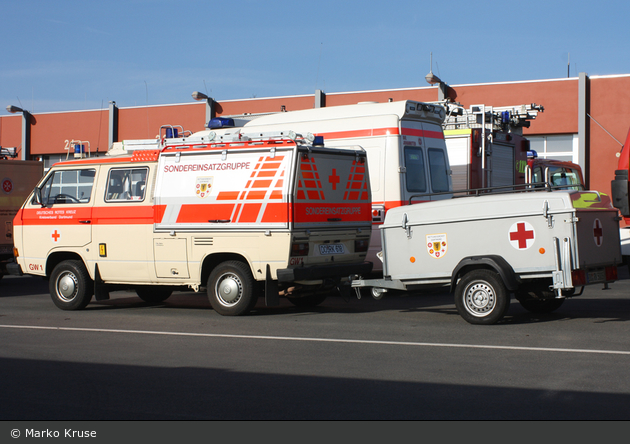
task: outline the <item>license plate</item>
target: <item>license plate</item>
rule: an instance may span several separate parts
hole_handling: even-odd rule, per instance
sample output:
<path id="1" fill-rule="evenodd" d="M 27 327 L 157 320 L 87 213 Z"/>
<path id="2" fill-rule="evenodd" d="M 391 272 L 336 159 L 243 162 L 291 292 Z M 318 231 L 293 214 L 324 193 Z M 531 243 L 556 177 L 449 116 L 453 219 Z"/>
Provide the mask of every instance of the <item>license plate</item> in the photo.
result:
<path id="1" fill-rule="evenodd" d="M 340 254 L 344 254 L 345 250 L 344 251 L 344 246 L 341 244 L 327 244 L 323 245 L 319 245 L 320 255 Z"/>
<path id="2" fill-rule="evenodd" d="M 591 283 L 604 282 L 605 280 L 605 271 L 603 270 L 599 270 L 597 271 L 591 271 L 587 273 L 587 283 Z"/>

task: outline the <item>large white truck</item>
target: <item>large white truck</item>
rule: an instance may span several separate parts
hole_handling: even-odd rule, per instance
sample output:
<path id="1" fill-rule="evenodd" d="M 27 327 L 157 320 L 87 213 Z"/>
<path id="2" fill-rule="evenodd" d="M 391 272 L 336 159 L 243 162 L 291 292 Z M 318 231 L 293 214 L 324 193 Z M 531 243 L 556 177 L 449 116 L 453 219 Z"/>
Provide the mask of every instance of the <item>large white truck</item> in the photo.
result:
<path id="1" fill-rule="evenodd" d="M 373 102 L 276 113 L 258 116 L 235 116 L 231 119 L 217 119 L 220 123 L 238 127 L 245 132 L 289 129 L 304 134 L 309 133 L 326 138 L 326 146 L 339 147 L 358 145 L 365 149 L 368 155 L 373 204 L 372 213 L 374 228 L 367 260 L 374 262 L 374 271 L 380 271 L 381 264 L 376 255 L 380 249 L 380 235 L 378 230 L 388 210 L 408 203 L 411 197 L 424 193 L 411 201 L 423 201 L 448 198 L 452 187 L 449 160 L 446 148 L 442 124 L 446 116 L 445 108 L 441 105 L 406 100 L 397 102 L 377 103 Z M 211 121 L 208 132 L 215 130 Z M 221 130 L 229 132 L 235 129 Z"/>
<path id="2" fill-rule="evenodd" d="M 558 309 L 565 299 L 577 295 L 576 289 L 592 284 L 607 284 L 617 279 L 617 268 L 622 262 L 619 240 L 619 216 L 607 196 L 594 191 L 572 191 L 535 191 L 524 193 L 497 193 L 451 199 L 400 207 L 389 211 L 381 228 L 383 271 L 383 279 L 353 278 L 352 285 L 356 288 L 371 287 L 373 296 L 379 298 L 388 290 L 419 291 L 432 286 L 448 288 L 455 293 L 455 304 L 460 315 L 471 324 L 494 324 L 503 318 L 509 307 L 512 293 L 527 311 L 548 312 Z"/>
<path id="3" fill-rule="evenodd" d="M 355 273 L 369 273 L 372 265 L 365 260 L 372 227 L 370 186 L 365 151 L 358 147 L 343 150 L 324 147 L 316 139 L 312 143 L 294 133 L 255 135 L 240 134 L 234 139 L 206 133 L 189 136 L 117 143 L 104 157 L 88 157 L 54 164 L 13 219 L 17 263 L 11 268 L 12 274 L 27 274 L 49 278 L 52 301 L 62 310 L 84 309 L 95 294 L 97 300 L 107 299 L 111 290 L 132 287 L 143 301 L 162 302 L 177 288 L 205 290 L 214 310 L 223 315 L 245 315 L 264 293 L 266 305 L 278 305 L 280 295 L 297 305 L 316 305 L 343 286 L 350 291 L 348 277 Z"/>
<path id="4" fill-rule="evenodd" d="M 13 261 L 13 238 L 14 234 L 13 219 L 29 194 L 43 175 L 43 163 L 38 161 L 13 160 L 15 151 L 3 148 L 0 154 L 0 278 L 7 274 L 6 265 Z"/>

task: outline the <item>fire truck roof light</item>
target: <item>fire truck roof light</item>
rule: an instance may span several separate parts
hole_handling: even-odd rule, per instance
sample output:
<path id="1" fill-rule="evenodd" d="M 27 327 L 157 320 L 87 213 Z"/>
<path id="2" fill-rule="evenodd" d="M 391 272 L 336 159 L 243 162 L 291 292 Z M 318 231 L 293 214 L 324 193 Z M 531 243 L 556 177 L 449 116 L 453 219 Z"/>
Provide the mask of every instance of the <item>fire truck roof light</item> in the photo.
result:
<path id="1" fill-rule="evenodd" d="M 529 150 L 527 153 L 527 158 L 537 158 L 538 156 L 537 152 L 534 150 Z"/>
<path id="2" fill-rule="evenodd" d="M 312 143 L 313 145 L 322 146 L 324 145 L 324 137 L 322 136 L 315 136 L 313 141 Z"/>

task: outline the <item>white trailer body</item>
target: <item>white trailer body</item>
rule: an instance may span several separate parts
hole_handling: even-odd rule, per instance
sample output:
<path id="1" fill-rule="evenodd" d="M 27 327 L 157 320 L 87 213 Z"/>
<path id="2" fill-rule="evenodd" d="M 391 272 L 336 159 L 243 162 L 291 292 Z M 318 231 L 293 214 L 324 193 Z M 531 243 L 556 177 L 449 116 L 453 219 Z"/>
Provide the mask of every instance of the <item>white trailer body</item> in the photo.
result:
<path id="1" fill-rule="evenodd" d="M 493 194 L 432 202 L 392 209 L 387 215 L 381 230 L 383 250 L 383 280 L 353 280 L 353 287 L 371 286 L 375 295 L 386 289 L 412 290 L 431 285 L 451 286 L 459 313 L 470 323 L 493 324 L 503 317 L 509 306 L 510 292 L 514 293 L 523 306 L 532 311 L 551 311 L 559 307 L 565 297 L 573 296 L 576 287 L 597 283 L 608 283 L 617 279 L 616 268 L 621 262 L 619 239 L 619 219 L 607 196 L 594 192 L 566 191 Z"/>

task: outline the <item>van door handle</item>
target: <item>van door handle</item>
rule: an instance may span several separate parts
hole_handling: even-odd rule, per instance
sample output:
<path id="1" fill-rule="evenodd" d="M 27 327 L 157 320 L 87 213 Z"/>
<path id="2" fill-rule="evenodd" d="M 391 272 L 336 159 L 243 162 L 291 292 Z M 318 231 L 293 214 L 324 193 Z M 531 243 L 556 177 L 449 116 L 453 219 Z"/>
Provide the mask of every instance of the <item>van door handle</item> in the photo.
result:
<path id="1" fill-rule="evenodd" d="M 84 224 L 90 224 L 91 222 L 91 220 L 79 220 L 79 223 Z"/>
<path id="2" fill-rule="evenodd" d="M 229 219 L 224 219 L 222 220 L 208 220 L 209 223 L 228 223 L 232 221 Z"/>

